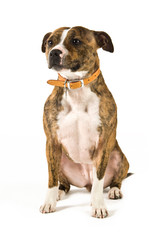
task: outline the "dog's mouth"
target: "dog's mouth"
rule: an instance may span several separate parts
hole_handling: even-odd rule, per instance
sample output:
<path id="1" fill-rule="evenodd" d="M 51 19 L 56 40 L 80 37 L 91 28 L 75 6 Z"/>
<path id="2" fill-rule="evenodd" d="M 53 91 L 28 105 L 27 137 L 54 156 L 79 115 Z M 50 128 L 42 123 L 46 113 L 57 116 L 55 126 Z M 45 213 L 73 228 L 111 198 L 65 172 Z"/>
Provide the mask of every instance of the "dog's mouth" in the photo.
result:
<path id="1" fill-rule="evenodd" d="M 72 59 L 71 56 L 67 55 L 61 56 L 62 54 L 61 50 L 57 49 L 55 49 L 51 51 L 48 57 L 48 68 L 51 69 L 58 71 L 65 69 L 70 70 L 73 72 L 75 72 L 79 70 L 81 66 L 81 64 L 79 60 L 80 59 Z"/>
<path id="2" fill-rule="evenodd" d="M 59 57 L 57 57 L 53 59 L 51 58 L 49 59 L 48 64 L 48 68 L 51 69 L 59 70 L 63 68 L 62 59 Z"/>
<path id="3" fill-rule="evenodd" d="M 64 69 L 68 69 L 67 70 L 69 69 L 73 72 L 75 72 L 80 69 L 81 66 L 79 62 L 73 63 L 69 65 L 62 64 L 61 62 L 59 63 L 49 63 L 48 68 L 51 69 L 58 71 L 60 71 Z"/>
<path id="4" fill-rule="evenodd" d="M 63 65 L 59 64 L 53 64 L 51 65 L 49 64 L 48 68 L 51 69 L 58 71 L 62 70 L 64 68 Z"/>

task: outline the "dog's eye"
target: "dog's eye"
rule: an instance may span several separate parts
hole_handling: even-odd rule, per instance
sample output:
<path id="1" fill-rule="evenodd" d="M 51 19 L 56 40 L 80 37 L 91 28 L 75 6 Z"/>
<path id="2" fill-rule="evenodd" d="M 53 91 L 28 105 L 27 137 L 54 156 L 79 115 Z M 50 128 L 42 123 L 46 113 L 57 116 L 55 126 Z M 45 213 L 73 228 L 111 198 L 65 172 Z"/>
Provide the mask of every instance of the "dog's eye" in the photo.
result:
<path id="1" fill-rule="evenodd" d="M 80 45 L 82 42 L 78 39 L 73 39 L 72 42 L 73 45 Z"/>
<path id="2" fill-rule="evenodd" d="M 53 41 L 51 40 L 49 40 L 48 43 L 49 46 L 52 46 L 53 45 Z"/>

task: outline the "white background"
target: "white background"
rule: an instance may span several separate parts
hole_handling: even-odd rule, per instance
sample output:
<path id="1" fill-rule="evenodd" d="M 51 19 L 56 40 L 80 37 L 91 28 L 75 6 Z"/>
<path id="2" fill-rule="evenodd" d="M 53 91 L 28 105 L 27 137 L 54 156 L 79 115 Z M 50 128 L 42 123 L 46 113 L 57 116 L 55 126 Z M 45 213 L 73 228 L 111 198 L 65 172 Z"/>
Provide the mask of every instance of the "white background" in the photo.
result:
<path id="1" fill-rule="evenodd" d="M 158 132 L 158 104 L 159 100 L 158 91 L 159 76 L 158 72 L 159 56 L 159 36 L 158 27 L 159 17 L 157 1 L 153 0 L 123 0 L 109 1 L 105 0 L 79 1 L 68 0 L 62 1 L 35 1 L 5 0 L 0 5 L 0 97 L 0 203 L 1 209 L 0 218 L 1 222 L 0 239 L 7 239 L 61 239 L 137 239 L 159 239 L 158 229 L 158 203 L 159 197 L 158 182 Z M 57 211 L 51 214 L 43 215 L 38 210 L 44 200 L 47 187 L 47 164 L 45 154 L 45 137 L 42 124 L 43 104 L 53 88 L 45 83 L 50 78 L 57 78 L 57 74 L 47 68 L 45 56 L 41 51 L 41 44 L 44 34 L 59 27 L 66 26 L 72 27 L 79 25 L 98 31 L 105 31 L 111 36 L 115 50 L 113 54 L 100 50 L 101 68 L 104 78 L 116 101 L 118 108 L 118 120 L 117 137 L 120 145 L 130 163 L 130 171 L 136 173 L 123 182 L 124 200 L 113 201 L 107 199 L 107 191 L 104 192 L 110 216 L 103 220 L 96 219 L 90 217 L 90 194 L 84 189 L 73 188 L 67 198 L 57 204 Z"/>

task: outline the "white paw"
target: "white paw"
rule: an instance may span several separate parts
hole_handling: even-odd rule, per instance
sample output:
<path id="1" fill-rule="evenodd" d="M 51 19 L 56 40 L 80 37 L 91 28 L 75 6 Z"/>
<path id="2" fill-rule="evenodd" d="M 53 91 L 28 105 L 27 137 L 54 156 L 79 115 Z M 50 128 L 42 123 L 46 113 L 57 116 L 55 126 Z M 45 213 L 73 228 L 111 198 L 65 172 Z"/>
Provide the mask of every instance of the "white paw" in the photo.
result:
<path id="1" fill-rule="evenodd" d="M 106 208 L 106 206 L 103 198 L 102 202 L 101 200 L 100 202 L 99 199 L 97 200 L 93 202 L 92 202 L 91 206 L 92 204 L 92 217 L 100 218 L 104 218 L 108 216 L 108 212 Z"/>
<path id="2" fill-rule="evenodd" d="M 51 187 L 53 188 L 48 188 L 45 201 L 43 205 L 41 206 L 39 210 L 40 210 L 41 213 L 48 213 L 55 212 L 56 208 L 56 202 L 58 201 L 56 201 L 58 193 L 58 187 Z"/>
<path id="3" fill-rule="evenodd" d="M 124 196 L 123 195 L 118 187 L 114 187 L 110 189 L 108 193 L 108 198 L 113 199 L 120 199 Z"/>
<path id="4" fill-rule="evenodd" d="M 57 211 L 56 210 L 56 203 L 47 203 L 43 205 L 40 207 L 40 212 L 43 213 L 49 213 Z"/>
<path id="5" fill-rule="evenodd" d="M 92 212 L 91 216 L 98 218 L 104 218 L 108 216 L 108 214 L 105 203 L 103 194 L 103 190 L 104 178 L 100 180 L 98 178 L 96 173 L 96 169 L 94 167 L 93 169 L 93 183 L 91 193 Z"/>
<path id="6" fill-rule="evenodd" d="M 65 191 L 63 190 L 58 190 L 58 194 L 57 201 L 60 200 L 64 199 L 65 193 Z"/>

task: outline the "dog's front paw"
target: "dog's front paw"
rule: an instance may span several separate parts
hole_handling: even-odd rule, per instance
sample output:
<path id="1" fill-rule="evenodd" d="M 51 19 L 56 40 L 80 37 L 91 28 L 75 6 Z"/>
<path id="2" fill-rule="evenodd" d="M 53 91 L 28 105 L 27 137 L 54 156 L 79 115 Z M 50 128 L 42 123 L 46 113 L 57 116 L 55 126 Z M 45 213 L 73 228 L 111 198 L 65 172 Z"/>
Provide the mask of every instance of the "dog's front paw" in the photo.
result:
<path id="1" fill-rule="evenodd" d="M 92 217 L 100 218 L 104 218 L 108 216 L 108 212 L 106 208 L 106 206 L 104 200 L 104 198 L 102 201 L 98 201 L 98 200 L 94 202 L 92 202 L 92 215 L 91 213 Z"/>
<path id="2" fill-rule="evenodd" d="M 56 201 L 58 193 L 58 187 L 52 187 L 54 188 L 49 188 L 47 191 L 47 193 L 46 198 L 44 204 L 39 208 L 41 209 L 39 209 L 41 213 L 48 213 L 55 212 L 56 208 L 56 202 L 58 201 Z"/>
<path id="3" fill-rule="evenodd" d="M 40 208 L 40 212 L 43 213 L 49 213 L 57 211 L 56 210 L 56 203 L 44 203 Z"/>
<path id="4" fill-rule="evenodd" d="M 108 212 L 105 206 L 100 206 L 102 207 L 92 207 L 92 217 L 101 218 L 106 218 L 108 216 Z"/>
<path id="5" fill-rule="evenodd" d="M 113 199 L 121 199 L 123 196 L 119 188 L 117 187 L 113 187 L 109 190 L 108 194 L 108 198 Z"/>

